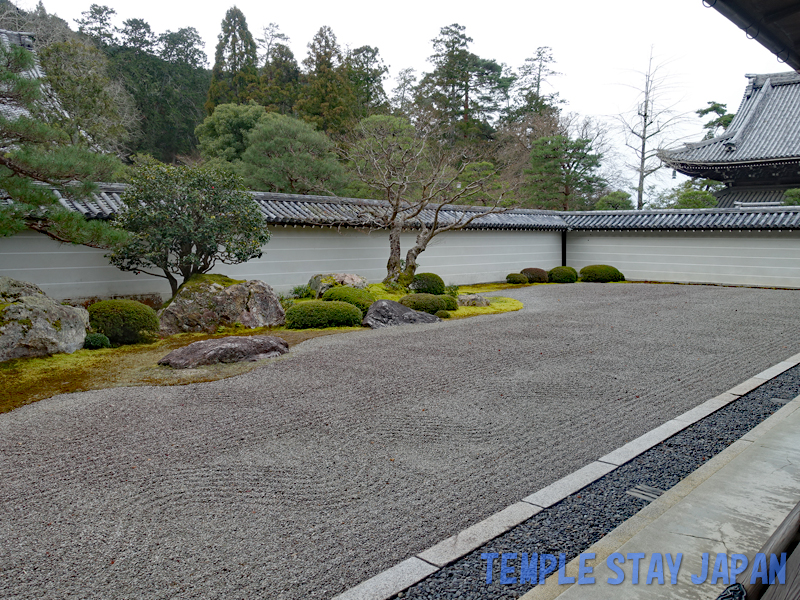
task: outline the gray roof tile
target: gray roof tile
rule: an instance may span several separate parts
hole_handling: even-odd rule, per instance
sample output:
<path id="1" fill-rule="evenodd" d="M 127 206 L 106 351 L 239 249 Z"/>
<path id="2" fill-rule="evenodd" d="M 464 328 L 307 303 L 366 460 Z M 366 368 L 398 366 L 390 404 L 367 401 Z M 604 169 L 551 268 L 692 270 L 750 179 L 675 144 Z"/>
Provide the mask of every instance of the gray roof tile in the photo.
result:
<path id="1" fill-rule="evenodd" d="M 662 158 L 671 166 L 678 169 L 687 163 L 708 165 L 753 162 L 768 159 L 800 159 L 800 73 L 790 72 L 773 74 L 747 75 L 749 81 L 745 94 L 733 121 L 724 134 L 710 140 L 687 144 L 684 148 L 662 153 Z"/>
<path id="2" fill-rule="evenodd" d="M 795 230 L 800 229 L 800 207 L 781 206 L 760 208 L 721 208 L 684 210 L 620 211 L 567 212 L 561 214 L 572 230 L 618 230 L 622 231 L 651 230 L 709 230 L 778 229 Z"/>

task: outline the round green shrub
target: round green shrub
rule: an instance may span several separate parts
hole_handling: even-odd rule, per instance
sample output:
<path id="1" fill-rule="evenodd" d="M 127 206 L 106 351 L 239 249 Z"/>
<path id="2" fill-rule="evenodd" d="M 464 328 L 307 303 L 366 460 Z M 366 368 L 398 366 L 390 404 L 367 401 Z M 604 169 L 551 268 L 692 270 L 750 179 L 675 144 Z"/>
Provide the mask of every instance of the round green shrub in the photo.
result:
<path id="1" fill-rule="evenodd" d="M 528 277 L 521 273 L 511 273 L 506 276 L 507 283 L 512 284 L 525 284 L 529 283 Z"/>
<path id="2" fill-rule="evenodd" d="M 619 270 L 612 266 L 606 265 L 589 265 L 581 269 L 580 272 L 581 281 L 588 282 L 616 282 L 625 281 L 625 277 Z"/>
<path id="3" fill-rule="evenodd" d="M 578 277 L 577 271 L 574 268 L 566 266 L 552 268 L 548 273 L 549 282 L 556 283 L 573 283 L 577 281 Z"/>
<path id="4" fill-rule="evenodd" d="M 112 343 L 121 344 L 131 344 L 154 341 L 157 336 L 160 327 L 158 317 L 153 309 L 137 301 L 119 299 L 121 300 L 106 300 L 95 303 L 89 306 L 90 324 L 94 330 L 105 335 Z"/>
<path id="5" fill-rule="evenodd" d="M 426 294 L 428 293 L 417 293 L 404 296 L 398 302 L 414 310 L 434 314 L 440 310 L 447 310 L 447 306 L 453 306 L 445 298 L 456 300 L 449 296 Z"/>
<path id="6" fill-rule="evenodd" d="M 449 311 L 458 311 L 458 305 L 457 298 L 447 294 L 439 296 L 444 304 L 444 310 Z"/>
<path id="7" fill-rule="evenodd" d="M 106 335 L 99 333 L 88 333 L 86 336 L 83 346 L 84 349 L 89 349 L 91 350 L 105 348 L 110 348 L 111 344 L 109 339 Z"/>
<path id="8" fill-rule="evenodd" d="M 539 268 L 525 268 L 520 272 L 527 277 L 529 283 L 547 283 L 549 279 L 547 271 Z"/>
<path id="9" fill-rule="evenodd" d="M 408 288 L 418 293 L 423 293 L 435 295 L 441 295 L 445 294 L 445 284 L 441 277 L 432 273 L 420 273 L 415 275 Z"/>
<path id="10" fill-rule="evenodd" d="M 322 328 L 360 325 L 362 320 L 362 313 L 357 307 L 346 302 L 313 300 L 296 304 L 288 309 L 285 314 L 286 326 L 291 329 Z"/>
<path id="11" fill-rule="evenodd" d="M 445 294 L 454 297 L 452 298 L 457 298 L 459 294 L 459 286 L 454 284 L 453 285 L 449 285 L 445 287 Z"/>
<path id="12" fill-rule="evenodd" d="M 370 306 L 376 301 L 376 297 L 367 290 L 344 286 L 339 286 L 329 289 L 322 295 L 322 301 L 342 301 L 353 305 L 360 309 L 363 315 L 365 315 Z"/>
<path id="13" fill-rule="evenodd" d="M 435 313 L 435 317 L 436 316 L 442 319 L 447 319 L 451 317 L 451 313 L 446 310 L 440 310 Z"/>

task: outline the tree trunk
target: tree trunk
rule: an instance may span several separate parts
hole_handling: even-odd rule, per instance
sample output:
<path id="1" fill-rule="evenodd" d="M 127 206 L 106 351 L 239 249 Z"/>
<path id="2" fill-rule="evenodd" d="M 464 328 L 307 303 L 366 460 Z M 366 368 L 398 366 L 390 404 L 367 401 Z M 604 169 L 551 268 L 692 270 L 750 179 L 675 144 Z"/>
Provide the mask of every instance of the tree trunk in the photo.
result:
<path id="1" fill-rule="evenodd" d="M 433 230 L 423 229 L 416 238 L 415 245 L 407 251 L 403 273 L 408 279 L 413 278 L 414 275 L 418 266 L 416 260 L 419 255 L 425 250 L 430 240 L 433 236 Z"/>
<path id="2" fill-rule="evenodd" d="M 389 231 L 390 255 L 387 264 L 387 275 L 383 283 L 397 282 L 401 274 L 401 260 L 400 256 L 401 252 L 400 237 L 402 230 L 402 225 L 394 224 Z"/>
<path id="3" fill-rule="evenodd" d="M 179 286 L 177 280 L 171 273 L 166 270 L 164 270 L 167 279 L 170 285 L 171 289 L 172 297 L 176 296 Z"/>

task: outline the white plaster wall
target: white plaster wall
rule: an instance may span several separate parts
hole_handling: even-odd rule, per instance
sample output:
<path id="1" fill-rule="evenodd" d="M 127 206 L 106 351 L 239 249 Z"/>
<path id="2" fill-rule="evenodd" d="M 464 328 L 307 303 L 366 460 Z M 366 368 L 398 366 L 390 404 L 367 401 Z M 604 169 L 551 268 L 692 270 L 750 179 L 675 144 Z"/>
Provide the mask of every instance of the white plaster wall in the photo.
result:
<path id="1" fill-rule="evenodd" d="M 567 264 L 577 269 L 592 264 L 607 264 L 615 266 L 630 280 L 640 280 L 787 287 L 800 288 L 800 232 L 777 231 L 672 232 L 569 232 L 567 246 Z"/>
<path id="2" fill-rule="evenodd" d="M 319 272 L 356 272 L 375 283 L 385 278 L 388 255 L 388 235 L 383 231 L 368 232 L 350 229 L 328 229 L 278 226 L 271 228 L 272 238 L 264 247 L 262 257 L 239 265 L 218 265 L 213 271 L 241 279 L 262 279 L 279 291 L 287 292 Z M 121 271 L 108 264 L 103 251 L 83 246 L 59 243 L 39 233 L 25 232 L 9 238 L 0 238 L 0 274 L 37 284 L 51 297 L 62 299 L 159 294 L 166 299 L 171 289 L 165 279 Z M 551 268 L 561 263 L 561 235 L 557 232 L 497 231 L 454 231 L 436 237 L 419 259 L 420 270 L 438 273 L 448 283 L 462 284 L 504 280 L 506 275 L 526 267 Z M 413 244 L 414 234 L 405 234 L 401 241 L 403 254 Z"/>

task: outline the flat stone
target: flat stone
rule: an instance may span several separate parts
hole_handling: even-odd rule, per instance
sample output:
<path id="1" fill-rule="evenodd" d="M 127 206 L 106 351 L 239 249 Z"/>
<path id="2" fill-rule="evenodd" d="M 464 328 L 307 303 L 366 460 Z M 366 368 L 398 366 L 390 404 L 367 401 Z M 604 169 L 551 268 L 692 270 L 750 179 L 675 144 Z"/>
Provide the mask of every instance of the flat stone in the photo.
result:
<path id="1" fill-rule="evenodd" d="M 769 368 L 754 376 L 754 378 L 768 380 L 778 376 L 790 368 L 791 368 L 797 365 L 792 361 L 783 361 Z"/>
<path id="2" fill-rule="evenodd" d="M 388 300 L 378 300 L 371 305 L 368 310 L 362 321 L 362 325 L 367 326 L 373 329 L 390 326 L 406 325 L 424 323 L 433 323 L 441 321 L 441 319 L 428 313 L 414 310 L 394 301 Z"/>
<path id="3" fill-rule="evenodd" d="M 598 459 L 599 461 L 618 466 L 627 462 L 689 426 L 690 422 L 673 419 L 631 441 L 614 451 Z"/>
<path id="4" fill-rule="evenodd" d="M 246 361 L 254 361 L 277 356 L 288 352 L 288 343 L 280 337 L 265 336 L 231 336 L 223 338 L 199 341 L 173 351 L 159 361 L 159 365 L 168 366 L 178 369 L 187 369 L 199 366 L 221 363 L 230 363 Z"/>
<path id="5" fill-rule="evenodd" d="M 746 394 L 755 389 L 761 385 L 765 384 L 766 379 L 759 377 L 753 377 L 745 381 L 730 389 L 727 393 L 733 394 L 741 396 Z"/>
<path id="6" fill-rule="evenodd" d="M 371 578 L 333 598 L 333 600 L 385 600 L 393 596 L 436 572 L 438 568 L 416 557 L 412 557 Z"/>
<path id="7" fill-rule="evenodd" d="M 523 499 L 523 501 L 542 508 L 546 508 L 553 505 L 597 480 L 615 469 L 616 465 L 595 461 Z"/>
<path id="8" fill-rule="evenodd" d="M 496 537 L 525 521 L 543 509 L 526 502 L 518 502 L 474 525 L 422 552 L 417 556 L 430 563 L 442 567 L 460 558 Z"/>
<path id="9" fill-rule="evenodd" d="M 676 421 L 680 421 L 692 424 L 709 415 L 739 398 L 736 394 L 724 393 L 709 400 L 675 418 Z"/>

